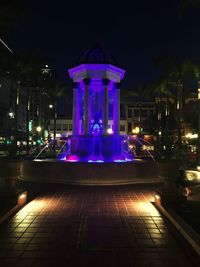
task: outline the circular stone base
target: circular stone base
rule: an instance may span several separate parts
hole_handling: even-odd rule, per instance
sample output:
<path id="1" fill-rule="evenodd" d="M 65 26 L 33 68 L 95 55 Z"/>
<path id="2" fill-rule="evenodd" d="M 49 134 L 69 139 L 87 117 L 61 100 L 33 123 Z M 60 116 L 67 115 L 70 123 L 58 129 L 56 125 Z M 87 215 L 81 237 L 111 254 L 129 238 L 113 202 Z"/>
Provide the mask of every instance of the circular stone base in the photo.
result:
<path id="1" fill-rule="evenodd" d="M 96 163 L 74 162 L 65 162 L 54 160 L 35 160 L 33 161 L 25 161 L 22 163 L 21 174 L 20 179 L 27 182 L 46 183 L 74 184 L 87 185 L 113 185 L 141 183 L 152 183 L 163 182 L 158 175 L 158 167 L 156 162 L 151 161 L 139 160 L 135 160 L 131 162 L 118 162 L 120 163 L 112 162 Z"/>

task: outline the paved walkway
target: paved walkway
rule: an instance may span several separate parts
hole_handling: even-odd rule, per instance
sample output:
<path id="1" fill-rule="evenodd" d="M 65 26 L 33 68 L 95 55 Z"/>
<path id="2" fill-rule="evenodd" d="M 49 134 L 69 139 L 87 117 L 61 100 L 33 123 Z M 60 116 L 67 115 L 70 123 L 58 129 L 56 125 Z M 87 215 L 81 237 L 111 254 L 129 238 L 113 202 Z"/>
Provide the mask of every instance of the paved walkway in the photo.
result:
<path id="1" fill-rule="evenodd" d="M 20 211 L 6 224 L 0 227 L 0 266 L 42 266 L 54 266 L 58 267 L 63 266 L 97 267 L 112 266 L 194 266 L 191 262 L 190 256 L 183 247 L 180 239 L 169 224 L 163 218 L 150 202 L 153 197 L 153 192 L 149 190 L 145 189 L 141 191 L 138 187 L 118 187 L 70 187 L 59 190 L 53 193 L 47 193 L 31 202 Z"/>

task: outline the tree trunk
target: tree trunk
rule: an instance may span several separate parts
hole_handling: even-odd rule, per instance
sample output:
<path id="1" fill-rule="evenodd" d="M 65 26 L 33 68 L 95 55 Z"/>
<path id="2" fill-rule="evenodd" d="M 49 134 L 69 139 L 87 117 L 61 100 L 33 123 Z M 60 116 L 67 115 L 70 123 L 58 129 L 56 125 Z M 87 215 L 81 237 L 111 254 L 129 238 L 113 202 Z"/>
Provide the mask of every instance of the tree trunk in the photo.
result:
<path id="1" fill-rule="evenodd" d="M 13 142 L 13 144 L 11 144 L 11 149 L 10 154 L 12 155 L 16 155 L 17 151 L 17 142 L 19 129 L 18 128 L 18 110 L 19 106 L 20 90 L 20 82 L 17 81 L 16 84 L 16 93 L 14 107 L 14 133 L 12 133 L 14 137 Z"/>
<path id="2" fill-rule="evenodd" d="M 167 159 L 170 155 L 170 151 L 171 149 L 169 141 L 169 97 L 167 93 L 166 98 L 165 114 L 165 138 L 166 154 Z"/>
<path id="3" fill-rule="evenodd" d="M 177 126 L 178 130 L 177 128 L 178 132 L 178 145 L 181 146 L 182 144 L 182 128 L 181 130 L 182 126 L 182 85 L 179 81 L 178 88 L 178 103 L 177 107 L 178 111 Z"/>
<path id="4" fill-rule="evenodd" d="M 54 125 L 53 140 L 53 148 L 55 154 L 56 139 L 56 129 L 57 115 L 57 100 L 55 97 L 54 104 Z"/>
<path id="5" fill-rule="evenodd" d="M 141 103 L 139 103 L 139 135 L 138 133 L 140 139 L 141 135 Z"/>
<path id="6" fill-rule="evenodd" d="M 26 108 L 26 152 L 28 156 L 29 154 L 29 147 L 30 149 L 29 144 L 29 120 L 30 104 L 30 89 L 28 85 L 27 91 Z"/>
<path id="7" fill-rule="evenodd" d="M 141 152 L 141 140 L 140 142 L 141 134 L 141 103 L 139 103 L 139 130 L 138 135 L 139 141 L 137 143 L 136 148 L 136 152 L 137 156 L 140 156 Z"/>
<path id="8" fill-rule="evenodd" d="M 200 166 L 200 80 L 198 80 L 198 146 L 197 150 L 198 156 L 197 161 L 197 165 Z"/>

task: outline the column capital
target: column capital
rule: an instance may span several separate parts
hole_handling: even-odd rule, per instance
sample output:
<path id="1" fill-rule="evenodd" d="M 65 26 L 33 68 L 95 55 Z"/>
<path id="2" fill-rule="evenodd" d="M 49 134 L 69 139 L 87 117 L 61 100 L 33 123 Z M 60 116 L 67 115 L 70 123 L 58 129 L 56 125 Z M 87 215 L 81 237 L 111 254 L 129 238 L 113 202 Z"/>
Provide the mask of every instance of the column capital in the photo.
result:
<path id="1" fill-rule="evenodd" d="M 86 86 L 90 85 L 91 81 L 92 80 L 88 78 L 84 78 L 86 79 L 83 79 L 83 81 L 85 85 Z"/>
<path id="2" fill-rule="evenodd" d="M 106 78 L 104 78 L 103 77 L 102 82 L 104 86 L 108 86 L 110 82 L 110 80 Z"/>

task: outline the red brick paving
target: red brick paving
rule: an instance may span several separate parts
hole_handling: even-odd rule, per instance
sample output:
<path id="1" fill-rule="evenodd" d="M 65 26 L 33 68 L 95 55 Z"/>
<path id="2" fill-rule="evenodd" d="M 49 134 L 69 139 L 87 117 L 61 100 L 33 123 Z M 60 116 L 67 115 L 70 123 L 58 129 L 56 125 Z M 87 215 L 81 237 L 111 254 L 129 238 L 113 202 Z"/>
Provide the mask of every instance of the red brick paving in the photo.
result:
<path id="1" fill-rule="evenodd" d="M 163 218 L 150 202 L 153 197 L 153 192 L 147 189 L 142 190 L 138 188 L 121 186 L 122 187 L 69 187 L 53 193 L 45 193 L 31 202 L 19 212 L 6 224 L 0 227 L 0 266 L 42 266 L 73 266 L 88 267 L 93 266 L 97 267 L 112 266 L 147 266 L 151 267 L 166 266 L 193 266 L 190 254 L 185 251 L 172 228 Z"/>

